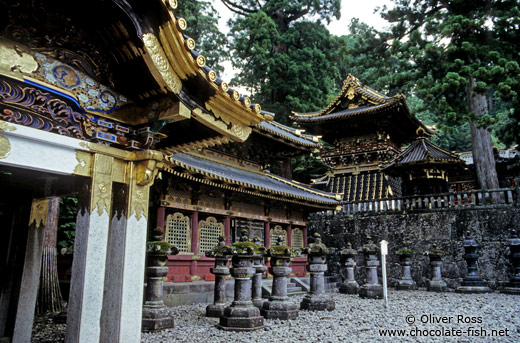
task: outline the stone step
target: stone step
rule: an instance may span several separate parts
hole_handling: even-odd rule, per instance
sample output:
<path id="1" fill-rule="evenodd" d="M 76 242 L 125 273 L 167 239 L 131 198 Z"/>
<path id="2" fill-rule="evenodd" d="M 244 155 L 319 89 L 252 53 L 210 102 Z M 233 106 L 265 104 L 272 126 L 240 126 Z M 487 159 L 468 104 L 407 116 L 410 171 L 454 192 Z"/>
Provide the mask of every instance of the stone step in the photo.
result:
<path id="1" fill-rule="evenodd" d="M 287 287 L 287 293 L 291 293 L 298 292 L 302 291 L 302 287 L 292 286 L 294 287 Z"/>

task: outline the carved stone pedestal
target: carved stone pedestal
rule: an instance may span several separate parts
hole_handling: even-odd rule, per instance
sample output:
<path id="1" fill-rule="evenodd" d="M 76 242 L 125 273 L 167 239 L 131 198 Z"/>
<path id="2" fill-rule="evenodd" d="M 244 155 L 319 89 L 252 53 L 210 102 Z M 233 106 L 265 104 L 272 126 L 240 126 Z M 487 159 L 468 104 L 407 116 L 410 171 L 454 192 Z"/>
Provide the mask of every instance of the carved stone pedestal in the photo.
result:
<path id="1" fill-rule="evenodd" d="M 482 293 L 491 292 L 491 289 L 487 285 L 487 284 L 481 277 L 479 272 L 477 263 L 478 259 L 478 250 L 480 246 L 472 237 L 469 233 L 463 243 L 465 251 L 464 259 L 466 260 L 468 272 L 462 281 L 461 286 L 456 289 L 456 292 L 463 293 Z"/>
<path id="2" fill-rule="evenodd" d="M 510 253 L 509 257 L 513 268 L 513 274 L 509 281 L 507 285 L 501 292 L 509 294 L 520 294 L 520 239 L 516 231 L 517 230 L 513 230 L 512 235 L 509 241 Z"/>
<path id="3" fill-rule="evenodd" d="M 403 271 L 402 277 L 398 282 L 398 284 L 396 288 L 399 290 L 416 290 L 417 288 L 416 282 L 412 279 L 411 274 L 411 266 L 412 262 L 411 260 L 411 256 L 407 254 L 402 254 L 404 255 L 400 255 L 400 263 L 402 267 L 402 273 Z"/>
<path id="4" fill-rule="evenodd" d="M 168 314 L 168 309 L 164 304 L 162 299 L 163 291 L 163 278 L 168 274 L 168 267 L 165 266 L 167 259 L 167 254 L 148 252 L 148 265 L 146 269 L 147 273 L 146 302 L 143 306 L 142 332 L 158 331 L 175 327 L 174 326 L 174 318 Z M 154 242 L 149 242 L 150 244 Z"/>
<path id="5" fill-rule="evenodd" d="M 264 304 L 267 300 L 262 297 L 262 285 L 263 275 L 267 269 L 265 262 L 265 254 L 255 253 L 253 259 L 253 266 L 255 269 L 255 273 L 252 280 L 252 300 L 254 305 L 261 310 Z M 261 247 L 260 240 L 258 237 L 254 237 L 253 242 L 261 248 L 265 249 L 265 247 Z"/>
<path id="6" fill-rule="evenodd" d="M 273 277 L 272 293 L 268 300 L 263 305 L 261 312 L 262 316 L 267 319 L 281 319 L 283 320 L 294 319 L 298 317 L 298 310 L 297 305 L 288 301 L 287 290 L 287 278 L 291 273 L 292 269 L 289 267 L 291 254 L 291 251 L 288 246 L 284 246 L 282 241 L 280 238 L 276 245 L 268 249 L 268 254 L 271 258 L 271 266 L 269 270 Z"/>
<path id="7" fill-rule="evenodd" d="M 335 309 L 335 301 L 328 295 L 324 294 L 325 290 L 324 273 L 327 270 L 326 259 L 327 254 L 335 250 L 327 248 L 321 241 L 320 235 L 316 233 L 315 236 L 315 243 L 311 243 L 305 250 L 308 256 L 308 262 L 307 269 L 310 273 L 310 294 L 306 295 L 300 304 L 300 310 L 322 311 L 324 310 L 331 311 Z"/>
<path id="8" fill-rule="evenodd" d="M 233 244 L 232 249 L 234 249 L 232 260 L 231 274 L 234 278 L 235 282 L 234 295 L 234 300 L 231 305 L 225 308 L 223 316 L 220 319 L 220 323 L 217 327 L 224 330 L 235 331 L 248 331 L 260 329 L 264 327 L 264 319 L 260 314 L 260 310 L 254 306 L 251 299 L 252 293 L 252 283 L 251 279 L 255 272 L 253 265 L 254 244 L 247 241 L 247 230 L 246 235 L 242 234 L 241 241 Z"/>
<path id="9" fill-rule="evenodd" d="M 427 286 L 427 291 L 439 292 L 443 292 L 447 291 L 447 286 L 446 282 L 442 278 L 441 272 L 442 262 L 442 257 L 441 253 L 429 253 L 430 260 L 430 264 L 432 269 L 432 279 L 428 281 Z"/>
<path id="10" fill-rule="evenodd" d="M 226 299 L 225 294 L 225 290 L 226 276 L 230 274 L 229 268 L 227 266 L 231 252 L 230 247 L 225 246 L 225 237 L 221 236 L 218 244 L 213 250 L 205 253 L 206 257 L 215 257 L 215 267 L 210 269 L 211 273 L 215 275 L 214 302 L 213 304 L 209 304 L 206 308 L 206 317 L 219 317 L 223 316 L 226 305 L 225 303 Z"/>
<path id="11" fill-rule="evenodd" d="M 357 254 L 357 250 L 353 249 L 351 244 L 347 243 L 347 247 L 340 252 L 342 262 L 345 267 L 345 279 L 339 288 L 339 292 L 343 294 L 358 294 L 359 290 L 359 285 L 355 279 L 355 269 L 356 263 L 354 258 Z"/>
<path id="12" fill-rule="evenodd" d="M 383 292 L 383 288 L 381 284 L 379 284 L 378 277 L 377 268 L 380 264 L 377 258 L 378 247 L 371 241 L 371 237 L 368 237 L 368 243 L 363 246 L 362 250 L 364 254 L 366 263 L 366 283 L 360 287 L 359 292 L 359 296 L 363 298 L 376 299 L 382 299 L 384 296 Z"/>

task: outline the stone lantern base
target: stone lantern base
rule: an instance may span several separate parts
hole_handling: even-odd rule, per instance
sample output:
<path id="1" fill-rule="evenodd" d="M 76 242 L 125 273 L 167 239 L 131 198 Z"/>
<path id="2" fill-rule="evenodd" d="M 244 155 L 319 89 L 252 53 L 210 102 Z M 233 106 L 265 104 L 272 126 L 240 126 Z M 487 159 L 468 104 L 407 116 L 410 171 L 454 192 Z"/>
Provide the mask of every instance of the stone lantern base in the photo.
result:
<path id="1" fill-rule="evenodd" d="M 475 275 L 467 275 L 464 279 L 460 286 L 456 290 L 457 293 L 485 293 L 493 291 L 488 287 L 486 282 L 479 277 L 481 276 Z"/>
<path id="2" fill-rule="evenodd" d="M 327 295 L 323 294 L 317 295 L 313 295 L 307 294 L 304 298 L 300 304 L 300 310 L 318 311 L 322 311 L 324 310 L 331 311 L 335 309 L 335 303 L 331 297 Z"/>
<path id="3" fill-rule="evenodd" d="M 358 294 L 359 290 L 359 284 L 354 280 L 352 281 L 346 281 L 341 284 L 339 288 L 339 292 L 343 294 Z"/>
<path id="4" fill-rule="evenodd" d="M 224 304 L 209 304 L 206 308 L 206 317 L 220 318 L 221 317 L 224 315 L 224 311 L 226 307 L 226 305 Z"/>
<path id="5" fill-rule="evenodd" d="M 384 294 L 382 285 L 378 284 L 366 284 L 362 286 L 361 286 L 359 290 L 359 295 L 361 298 L 376 299 L 382 299 L 384 298 Z"/>
<path id="6" fill-rule="evenodd" d="M 169 314 L 167 309 L 164 305 L 156 307 L 146 305 L 143 307 L 142 324 L 142 332 L 150 332 L 159 331 L 167 329 L 174 328 L 174 318 Z"/>
<path id="7" fill-rule="evenodd" d="M 261 311 L 262 316 L 267 319 L 279 319 L 283 320 L 296 319 L 298 316 L 298 309 L 296 304 L 285 301 L 275 301 L 277 300 L 271 301 L 272 300 L 265 302 Z"/>
<path id="8" fill-rule="evenodd" d="M 396 289 L 401 290 L 416 290 L 417 288 L 416 282 L 412 279 L 400 279 L 396 287 Z"/>
<path id="9" fill-rule="evenodd" d="M 448 289 L 446 282 L 441 279 L 442 280 L 429 280 L 427 284 L 427 289 L 428 291 L 437 292 L 446 292 Z"/>
<path id="10" fill-rule="evenodd" d="M 224 315 L 220 319 L 220 323 L 217 327 L 220 329 L 230 331 L 250 331 L 264 328 L 264 318 L 260 314 L 260 310 L 252 305 L 245 307 L 227 307 L 224 312 Z"/>
<path id="11" fill-rule="evenodd" d="M 499 292 L 507 294 L 520 295 L 520 288 L 516 287 L 505 287 Z"/>
<path id="12" fill-rule="evenodd" d="M 485 293 L 492 292 L 492 291 L 489 287 L 485 286 L 461 286 L 456 289 L 457 294 L 458 293 Z"/>

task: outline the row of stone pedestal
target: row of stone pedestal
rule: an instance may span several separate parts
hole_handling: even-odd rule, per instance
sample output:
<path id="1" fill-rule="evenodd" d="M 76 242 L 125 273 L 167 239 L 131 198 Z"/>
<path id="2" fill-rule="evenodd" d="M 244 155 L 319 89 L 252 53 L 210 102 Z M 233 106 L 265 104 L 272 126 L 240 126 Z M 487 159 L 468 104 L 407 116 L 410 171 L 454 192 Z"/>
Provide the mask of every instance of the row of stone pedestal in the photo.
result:
<path id="1" fill-rule="evenodd" d="M 264 319 L 275 319 L 288 320 L 297 318 L 299 309 L 316 311 L 323 310 L 333 310 L 335 305 L 332 299 L 324 293 L 324 273 L 327 269 L 326 256 L 330 251 L 321 241 L 318 234 L 315 241 L 302 251 L 295 251 L 284 245 L 281 237 L 277 240 L 277 244 L 268 249 L 259 245 L 258 239 L 250 243 L 245 230 L 239 242 L 235 243 L 230 247 L 225 246 L 223 238 L 215 249 L 206 255 L 215 258 L 215 266 L 211 271 L 215 276 L 215 284 L 214 303 L 207 306 L 206 311 L 207 317 L 220 317 L 219 328 L 224 330 L 241 331 L 260 329 L 264 326 Z M 310 273 L 310 293 L 305 296 L 299 307 L 290 301 L 287 295 L 287 277 L 291 274 L 290 259 L 296 253 L 303 253 L 308 255 L 308 262 L 307 269 Z M 262 298 L 262 276 L 267 269 L 265 262 L 267 257 L 270 257 L 269 273 L 273 276 L 272 293 L 268 300 Z M 228 307 L 225 302 L 225 287 L 226 277 L 230 274 L 235 279 L 234 300 Z M 231 265 L 228 269 L 227 263 L 231 257 Z"/>
<path id="2" fill-rule="evenodd" d="M 356 265 L 354 258 L 358 252 L 349 244 L 340 252 L 345 269 L 346 278 L 340 287 L 339 292 L 347 294 L 358 294 L 362 297 L 371 298 L 383 298 L 383 290 L 378 281 L 377 268 L 379 264 L 377 257 L 377 247 L 369 238 L 369 242 L 362 247 L 366 263 L 366 284 L 360 287 L 354 277 L 354 269 Z M 480 246 L 468 233 L 463 243 L 465 251 L 464 258 L 467 264 L 468 273 L 456 291 L 463 293 L 482 293 L 491 291 L 486 282 L 482 279 L 478 270 L 478 250 Z M 514 269 L 514 273 L 507 286 L 501 292 L 512 294 L 520 294 L 520 239 L 514 230 L 510 242 L 510 259 Z M 432 271 L 432 279 L 428 281 L 427 288 L 430 291 L 443 292 L 447 290 L 447 283 L 442 279 L 441 270 L 443 252 L 434 248 L 428 254 Z M 417 286 L 411 275 L 411 250 L 405 248 L 398 251 L 402 268 L 402 277 L 399 281 L 396 288 L 400 290 L 415 290 Z"/>

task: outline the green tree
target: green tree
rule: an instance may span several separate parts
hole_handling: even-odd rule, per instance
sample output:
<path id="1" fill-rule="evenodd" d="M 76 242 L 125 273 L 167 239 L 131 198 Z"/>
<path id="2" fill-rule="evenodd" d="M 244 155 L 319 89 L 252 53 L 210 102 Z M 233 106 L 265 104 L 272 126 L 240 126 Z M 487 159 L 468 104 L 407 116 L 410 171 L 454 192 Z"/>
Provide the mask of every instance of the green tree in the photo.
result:
<path id="1" fill-rule="evenodd" d="M 485 189 L 498 187 L 490 128 L 493 123 L 493 99 L 497 97 L 510 104 L 512 109 L 510 117 L 513 121 L 518 112 L 518 101 L 519 81 L 517 76 L 520 69 L 518 62 L 519 58 L 516 42 L 520 20 L 520 14 L 517 1 L 478 0 L 471 3 L 461 0 L 394 0 L 396 7 L 384 13 L 384 17 L 392 23 L 393 51 L 398 51 L 412 63 L 413 68 L 410 72 L 416 80 L 416 93 L 443 122 L 455 124 L 464 121 L 469 122 L 471 134 L 474 159 L 480 187 Z M 518 130 L 517 126 L 509 129 L 513 132 Z"/>
<path id="2" fill-rule="evenodd" d="M 325 106 L 330 97 L 331 92 L 340 77 L 335 63 L 337 55 L 334 38 L 318 20 L 329 21 L 332 16 L 339 17 L 340 0 L 269 0 L 259 1 L 237 0 L 221 0 L 237 15 L 230 21 L 231 27 L 233 64 L 240 71 L 235 81 L 251 90 L 254 100 L 260 102 L 264 108 L 277 114 L 276 120 L 286 124 L 290 110 L 301 111 L 313 111 Z M 316 17 L 315 21 L 306 20 L 312 16 Z"/>
<path id="3" fill-rule="evenodd" d="M 228 55 L 228 47 L 226 35 L 218 29 L 218 23 L 219 16 L 213 5 L 212 1 L 204 0 L 190 0 L 188 1 L 180 1 L 176 10 L 177 15 L 184 18 L 187 22 L 188 26 L 186 33 L 195 40 L 197 45 L 195 49 L 206 57 L 208 65 L 214 70 L 218 72 L 223 72 L 222 62 L 226 60 Z"/>

